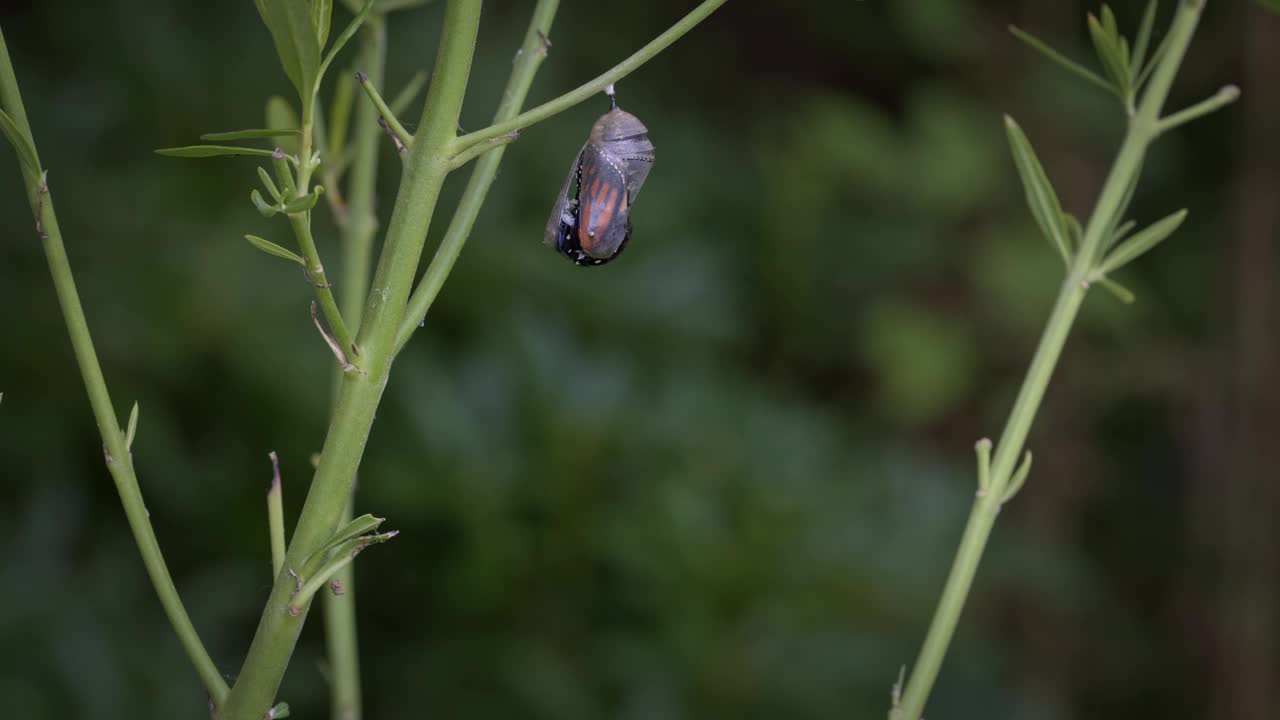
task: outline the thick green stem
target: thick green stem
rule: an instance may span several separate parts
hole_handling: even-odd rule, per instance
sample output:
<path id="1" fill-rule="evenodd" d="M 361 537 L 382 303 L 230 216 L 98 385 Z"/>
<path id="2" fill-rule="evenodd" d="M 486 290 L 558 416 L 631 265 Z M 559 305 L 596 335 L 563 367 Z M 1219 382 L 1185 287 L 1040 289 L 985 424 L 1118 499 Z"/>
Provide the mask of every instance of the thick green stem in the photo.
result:
<path id="1" fill-rule="evenodd" d="M 480 0 L 451 0 L 446 10 L 442 37 L 420 130 L 405 168 L 378 268 L 367 303 L 358 338 L 366 373 L 348 373 L 343 382 L 319 466 L 288 550 L 285 572 L 276 580 L 242 670 L 220 716 L 224 720 L 258 720 L 269 710 L 306 616 L 306 609 L 295 616 L 286 612 L 295 586 L 287 571 L 320 548 L 336 528 L 346 506 L 376 409 L 387 381 L 396 330 L 403 313 L 447 166 L 469 73 L 480 16 Z"/>
<path id="2" fill-rule="evenodd" d="M 346 214 L 341 221 L 343 263 L 341 269 L 341 310 L 350 327 L 358 332 L 363 316 L 364 299 L 368 293 L 371 271 L 373 242 L 377 227 L 376 204 L 376 181 L 381 133 L 376 109 L 367 103 L 357 103 L 353 138 L 348 146 L 354 153 Z M 362 715 L 362 706 L 355 599 L 354 568 L 349 564 L 334 576 L 347 589 L 342 596 L 326 595 L 323 603 L 328 660 L 331 701 L 331 717 L 335 720 L 358 720 Z M 362 31 L 357 66 L 379 85 L 384 83 L 387 46 L 385 24 L 382 15 L 370 15 Z M 354 487 L 338 524 L 343 525 L 352 518 Z M 335 391 L 340 391 L 344 375 L 340 372 L 335 375 Z"/>
<path id="3" fill-rule="evenodd" d="M 92 341 L 57 221 L 51 195 L 39 169 L 25 166 L 21 170 L 36 224 L 31 233 L 32 240 L 41 238 L 61 309 L 101 437 L 108 470 L 114 481 L 134 538 L 163 609 L 215 705 L 221 705 L 229 690 L 200 639 L 182 603 L 164 559 L 142 497 L 127 443 L 118 423 Z M 0 105 L 9 115 L 34 148 L 34 141 L 4 38 L 0 33 Z"/>
<path id="4" fill-rule="evenodd" d="M 1166 40 L 1168 46 L 1133 118 L 1086 228 L 1082 244 L 1065 279 L 1029 369 L 999 441 L 991 471 L 989 491 L 977 497 L 928 633 L 903 696 L 901 707 L 893 709 L 894 720 L 916 720 L 920 718 L 948 648 L 1017 461 L 1052 374 L 1088 288 L 1088 275 L 1093 269 L 1108 229 L 1114 226 L 1124 204 L 1127 189 L 1136 181 L 1146 150 L 1158 132 L 1157 119 L 1197 24 L 1204 0 L 1185 0 L 1178 10 Z"/>
<path id="5" fill-rule="evenodd" d="M 396 337 L 395 352 L 399 352 L 425 317 L 427 312 L 443 285 L 467 240 L 495 178 L 505 150 L 503 146 L 492 149 L 478 160 L 441 243 L 412 297 Z M 538 0 L 522 46 L 495 115 L 494 123 L 506 121 L 519 113 L 539 67 L 547 55 L 551 28 L 560 0 Z"/>
<path id="6" fill-rule="evenodd" d="M 594 79 L 555 99 L 520 114 L 510 119 L 458 138 L 455 151 L 460 152 L 476 144 L 532 125 L 573 107 L 600 92 L 605 88 L 630 74 L 691 30 L 699 23 L 722 5 L 727 0 L 706 0 L 669 29 L 622 62 Z"/>

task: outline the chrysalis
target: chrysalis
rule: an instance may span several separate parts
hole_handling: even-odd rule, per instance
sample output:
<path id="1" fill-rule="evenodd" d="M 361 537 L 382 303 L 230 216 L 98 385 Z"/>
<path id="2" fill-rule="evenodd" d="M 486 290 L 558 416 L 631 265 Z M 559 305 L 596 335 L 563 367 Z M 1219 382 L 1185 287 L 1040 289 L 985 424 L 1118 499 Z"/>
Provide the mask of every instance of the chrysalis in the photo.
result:
<path id="1" fill-rule="evenodd" d="M 655 161 L 654 146 L 647 137 L 647 128 L 633 115 L 621 109 L 610 92 L 612 109 L 597 120 L 586 143 L 574 161 L 553 207 L 543 240 L 579 265 L 588 266 L 604 264 L 620 254 L 631 236 L 630 210 Z"/>

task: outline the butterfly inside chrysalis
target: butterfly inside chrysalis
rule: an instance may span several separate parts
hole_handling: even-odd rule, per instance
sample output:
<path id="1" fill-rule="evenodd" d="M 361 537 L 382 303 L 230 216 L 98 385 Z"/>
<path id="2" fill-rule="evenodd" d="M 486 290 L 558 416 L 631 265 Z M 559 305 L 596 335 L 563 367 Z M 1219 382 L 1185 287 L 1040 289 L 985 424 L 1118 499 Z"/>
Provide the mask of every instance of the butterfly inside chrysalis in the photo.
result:
<path id="1" fill-rule="evenodd" d="M 655 161 L 655 148 L 647 136 L 647 129 L 639 119 L 618 107 L 611 91 L 611 110 L 599 118 L 593 126 L 588 140 L 575 159 L 552 210 L 543 241 L 581 266 L 603 265 L 620 254 L 631 236 L 630 210 Z"/>

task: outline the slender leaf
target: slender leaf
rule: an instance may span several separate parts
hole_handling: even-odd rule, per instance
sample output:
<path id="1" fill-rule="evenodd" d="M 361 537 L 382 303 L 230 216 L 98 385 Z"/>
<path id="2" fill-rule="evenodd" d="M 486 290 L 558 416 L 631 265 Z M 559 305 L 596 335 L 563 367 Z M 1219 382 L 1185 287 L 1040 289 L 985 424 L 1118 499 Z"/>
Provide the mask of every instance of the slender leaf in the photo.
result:
<path id="1" fill-rule="evenodd" d="M 1130 65 L 1131 75 L 1136 78 L 1140 75 L 1142 69 L 1152 32 L 1158 4 L 1157 0 L 1149 0 L 1141 22 L 1139 30 L 1136 36 Z"/>
<path id="2" fill-rule="evenodd" d="M 263 129 L 252 129 L 215 133 L 207 133 L 200 136 L 200 140 L 211 141 L 226 141 L 252 139 L 265 139 L 296 136 L 300 135 L 300 131 L 296 128 L 267 128 Z"/>
<path id="3" fill-rule="evenodd" d="M 1065 263 L 1069 266 L 1071 259 L 1068 244 L 1069 231 L 1063 219 L 1063 213 L 1057 197 L 1041 165 L 1024 133 L 1013 119 L 1006 115 L 1005 120 L 1008 138 L 1013 158 L 1024 188 L 1029 208 L 1034 219 L 1044 235 L 1058 251 Z"/>
<path id="4" fill-rule="evenodd" d="M 1109 34 L 1091 13 L 1088 17 L 1089 31 L 1098 57 L 1107 75 L 1118 90 L 1122 97 L 1126 97 L 1129 89 L 1129 78 L 1127 69 L 1121 61 L 1119 48 L 1115 38 Z"/>
<path id="5" fill-rule="evenodd" d="M 232 146 L 206 145 L 193 145 L 180 147 L 158 149 L 154 151 L 160 155 L 172 157 L 197 158 L 224 156 L 250 156 L 271 157 L 273 150 Z"/>
<path id="6" fill-rule="evenodd" d="M 327 554 L 340 544 L 355 537 L 365 534 L 377 529 L 385 520 L 385 518 L 378 518 L 368 513 L 352 520 L 334 533 L 319 552 Z"/>
<path id="7" fill-rule="evenodd" d="M 280 202 L 282 199 L 280 192 L 271 178 L 269 173 L 260 166 L 257 168 L 259 177 L 264 186 L 276 202 Z"/>
<path id="8" fill-rule="evenodd" d="M 1136 297 L 1132 292 L 1122 285 L 1104 277 L 1098 280 L 1099 284 L 1114 295 L 1120 301 L 1125 304 L 1132 304 L 1136 301 Z"/>
<path id="9" fill-rule="evenodd" d="M 254 235 L 245 235 L 244 238 L 256 248 L 266 253 L 301 265 L 305 265 L 304 259 L 291 251 L 281 246 Z"/>
<path id="10" fill-rule="evenodd" d="M 39 175 L 41 171 L 35 146 L 9 115 L 0 109 L 0 129 L 13 147 L 21 164 L 27 168 L 34 175 Z"/>
<path id="11" fill-rule="evenodd" d="M 278 213 L 281 209 L 280 205 L 274 205 L 266 203 L 257 189 L 251 190 L 251 201 L 262 216 L 268 218 L 273 216 Z"/>
<path id="12" fill-rule="evenodd" d="M 1118 245 L 1103 261 L 1099 266 L 1098 271 L 1106 276 L 1141 256 L 1169 237 L 1181 224 L 1188 212 L 1184 209 L 1162 218 Z"/>
<path id="13" fill-rule="evenodd" d="M 1034 36 L 1011 24 L 1007 29 L 1017 38 L 1033 49 L 1039 52 L 1052 62 L 1086 80 L 1112 93 L 1118 93 L 1117 88 L 1111 83 L 1091 70 L 1061 54 Z"/>

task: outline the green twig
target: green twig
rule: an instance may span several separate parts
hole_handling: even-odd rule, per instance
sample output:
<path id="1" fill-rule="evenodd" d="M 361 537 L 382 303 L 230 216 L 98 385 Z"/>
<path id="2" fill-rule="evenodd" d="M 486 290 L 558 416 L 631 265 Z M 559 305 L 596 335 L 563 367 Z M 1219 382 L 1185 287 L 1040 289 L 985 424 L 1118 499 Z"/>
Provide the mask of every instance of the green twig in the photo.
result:
<path id="1" fill-rule="evenodd" d="M 1161 119 L 1157 124 L 1157 133 L 1164 133 L 1181 125 L 1209 114 L 1235 101 L 1241 95 L 1238 87 L 1234 85 L 1229 85 L 1222 88 L 1214 95 L 1196 104 Z"/>
<path id="2" fill-rule="evenodd" d="M 387 130 L 398 141 L 398 148 L 402 153 L 411 148 L 413 143 L 413 136 L 401 124 L 392 110 L 388 106 L 370 80 L 368 74 L 363 71 L 357 71 L 356 78 L 379 113 Z"/>
<path id="3" fill-rule="evenodd" d="M 567 110 L 604 90 L 606 86 L 615 83 L 640 67 L 684 35 L 722 5 L 727 0 L 706 0 L 665 32 L 620 63 L 594 79 L 555 99 L 524 112 L 510 119 L 458 138 L 454 147 L 455 153 L 487 140 L 527 127 Z"/>
<path id="4" fill-rule="evenodd" d="M 472 146 L 451 158 L 449 168 L 451 172 L 459 169 L 475 158 L 501 146 L 515 142 L 519 136 L 518 130 L 506 134 Z"/>
<path id="5" fill-rule="evenodd" d="M 200 639 L 181 600 L 165 562 L 142 497 L 125 436 L 120 428 L 97 357 L 61 235 L 44 172 L 40 168 L 37 154 L 35 167 L 22 166 L 22 172 L 36 224 L 31 236 L 41 238 L 59 302 L 74 352 L 104 445 L 103 451 L 141 557 L 165 613 L 215 706 L 221 706 L 228 694 L 227 686 Z M 4 37 L 0 33 L 0 106 L 13 120 L 34 151 L 34 142 Z"/>
<path id="6" fill-rule="evenodd" d="M 997 446 L 991 471 L 989 491 L 976 498 L 951 570 L 925 640 L 912 672 L 896 717 L 906 720 L 919 720 L 952 637 L 998 511 L 1009 490 L 1017 460 L 1075 318 L 1088 289 L 1088 279 L 1100 247 L 1121 212 L 1125 195 L 1140 169 L 1145 152 L 1158 133 L 1157 118 L 1195 30 L 1204 1 L 1188 0 L 1179 5 L 1156 70 L 1131 122 L 1085 230 L 1082 245 L 1061 288 L 1027 374 Z"/>
<path id="7" fill-rule="evenodd" d="M 289 221 L 299 245 L 305 263 L 304 274 L 308 282 L 314 287 L 319 306 L 329 326 L 330 331 L 342 349 L 344 354 L 352 364 L 357 364 L 358 352 L 355 347 L 353 338 L 338 307 L 324 268 L 320 261 L 311 230 L 310 213 L 288 214 Z"/>

